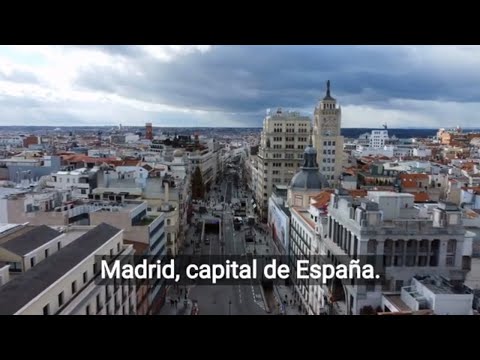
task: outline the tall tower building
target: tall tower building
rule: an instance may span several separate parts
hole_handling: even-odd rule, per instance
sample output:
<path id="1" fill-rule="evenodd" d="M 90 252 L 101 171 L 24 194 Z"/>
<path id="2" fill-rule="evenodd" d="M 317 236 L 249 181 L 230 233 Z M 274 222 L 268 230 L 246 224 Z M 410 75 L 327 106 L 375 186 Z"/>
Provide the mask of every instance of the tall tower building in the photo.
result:
<path id="1" fill-rule="evenodd" d="M 153 140 L 153 130 L 152 123 L 146 123 L 146 133 L 145 138 L 149 140 Z"/>
<path id="2" fill-rule="evenodd" d="M 255 196 L 258 207 L 260 217 L 265 220 L 267 219 L 268 205 L 268 200 L 275 185 L 282 185 L 286 187 L 301 165 L 303 159 L 305 147 L 308 145 L 311 128 L 311 119 L 307 116 L 302 116 L 297 112 L 283 111 L 279 109 L 273 112 L 268 111 L 263 123 L 263 127 L 258 155 L 258 179 L 256 187 Z"/>
<path id="3" fill-rule="evenodd" d="M 331 183 L 333 185 L 338 183 L 342 172 L 343 152 L 343 147 L 344 139 L 341 135 L 341 108 L 337 103 L 336 99 L 331 96 L 330 89 L 330 82 L 328 79 L 326 94 L 324 98 L 319 102 L 314 111 L 314 145 L 317 150 L 317 160 L 321 171 Z"/>

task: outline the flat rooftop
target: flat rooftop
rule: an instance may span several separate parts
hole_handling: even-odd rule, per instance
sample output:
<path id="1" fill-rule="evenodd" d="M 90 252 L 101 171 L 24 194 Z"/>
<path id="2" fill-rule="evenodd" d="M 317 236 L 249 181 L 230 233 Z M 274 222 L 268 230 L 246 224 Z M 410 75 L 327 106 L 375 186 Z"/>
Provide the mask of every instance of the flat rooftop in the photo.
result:
<path id="1" fill-rule="evenodd" d="M 376 197 L 396 197 L 413 198 L 414 196 L 413 194 L 407 193 L 399 193 L 391 191 L 368 191 L 368 195 L 373 195 Z"/>
<path id="2" fill-rule="evenodd" d="M 27 192 L 27 190 L 23 189 L 10 188 L 4 187 L 0 187 L 0 198 L 3 198 L 12 195 L 18 194 L 22 194 Z"/>
<path id="3" fill-rule="evenodd" d="M 15 232 L 9 236 L 7 241 L 3 242 L 0 246 L 12 253 L 23 256 L 61 235 L 61 233 L 45 225 L 26 227 L 28 231 Z"/>
<path id="4" fill-rule="evenodd" d="M 69 243 L 79 238 L 90 230 L 94 228 L 94 226 L 85 226 L 85 228 L 76 228 L 70 229 L 64 233 L 62 235 L 62 241 Z"/>
<path id="5" fill-rule="evenodd" d="M 66 273 L 94 252 L 122 230 L 109 225 L 102 223 L 81 236 L 76 240 L 50 256 L 26 272 L 13 279 L 0 288 L 0 315 L 14 315 L 35 298 L 40 295 L 49 287 L 65 276 Z"/>
<path id="6" fill-rule="evenodd" d="M 390 303 L 396 307 L 398 311 L 411 311 L 410 307 L 401 299 L 401 295 L 397 294 L 383 294 L 384 298 L 388 300 Z"/>
<path id="7" fill-rule="evenodd" d="M 136 208 L 144 203 L 144 201 L 127 201 L 119 203 L 112 201 L 110 201 L 92 200 L 84 203 L 87 205 L 93 205 L 98 204 L 98 210 L 96 211 L 106 212 L 110 212 L 107 208 L 112 207 L 118 209 L 118 212 L 125 212 L 130 211 Z M 103 206 L 105 206 L 105 209 L 102 209 Z"/>
<path id="8" fill-rule="evenodd" d="M 6 232 L 7 232 L 14 229 L 18 227 L 19 228 L 24 225 L 18 224 L 4 224 L 0 223 L 0 237 Z"/>
<path id="9" fill-rule="evenodd" d="M 310 218 L 310 213 L 306 210 L 301 208 L 295 207 L 293 207 L 293 209 L 312 229 L 315 229 L 316 225 L 314 221 Z"/>
<path id="10" fill-rule="evenodd" d="M 420 282 L 424 286 L 435 294 L 461 294 L 464 292 L 455 290 L 455 288 L 444 282 L 443 282 L 441 278 L 432 277 L 420 278 L 416 277 L 416 280 Z"/>

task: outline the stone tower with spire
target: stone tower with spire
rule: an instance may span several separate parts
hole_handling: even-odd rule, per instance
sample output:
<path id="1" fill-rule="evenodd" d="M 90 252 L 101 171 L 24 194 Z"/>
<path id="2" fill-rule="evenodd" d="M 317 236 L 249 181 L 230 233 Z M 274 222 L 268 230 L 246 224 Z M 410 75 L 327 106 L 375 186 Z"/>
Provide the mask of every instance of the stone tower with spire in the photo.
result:
<path id="1" fill-rule="evenodd" d="M 328 80 L 326 86 L 326 94 L 318 103 L 314 111 L 313 138 L 313 144 L 317 151 L 317 161 L 321 172 L 333 185 L 338 184 L 342 173 L 343 153 L 343 147 L 344 139 L 341 135 L 341 107 L 337 104 L 337 100 L 331 95 L 330 80 Z"/>

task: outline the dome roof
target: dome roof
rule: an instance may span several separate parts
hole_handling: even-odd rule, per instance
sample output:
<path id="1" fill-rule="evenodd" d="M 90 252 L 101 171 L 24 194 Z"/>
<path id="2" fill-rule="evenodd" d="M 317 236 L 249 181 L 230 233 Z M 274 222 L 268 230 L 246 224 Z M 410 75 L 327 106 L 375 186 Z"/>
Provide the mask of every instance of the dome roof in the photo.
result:
<path id="1" fill-rule="evenodd" d="M 292 179 L 290 183 L 290 188 L 296 190 L 319 190 L 325 188 L 329 188 L 329 184 L 327 180 L 324 175 L 320 173 L 318 169 L 303 169 L 295 175 Z"/>
<path id="2" fill-rule="evenodd" d="M 325 176 L 321 173 L 320 173 L 316 158 L 317 152 L 310 141 L 310 146 L 305 148 L 304 155 L 304 164 L 299 172 L 295 174 L 290 183 L 290 188 L 296 190 L 318 190 L 329 187 L 329 184 Z"/>
<path id="3" fill-rule="evenodd" d="M 184 155 L 184 151 L 181 149 L 176 149 L 175 151 L 174 149 L 173 156 L 176 157 L 182 157 Z"/>

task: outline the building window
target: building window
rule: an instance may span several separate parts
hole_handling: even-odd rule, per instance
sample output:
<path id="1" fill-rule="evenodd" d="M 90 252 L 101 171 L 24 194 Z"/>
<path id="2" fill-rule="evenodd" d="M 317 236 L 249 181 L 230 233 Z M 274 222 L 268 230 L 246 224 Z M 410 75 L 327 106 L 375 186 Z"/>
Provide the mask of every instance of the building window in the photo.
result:
<path id="1" fill-rule="evenodd" d="M 72 294 L 75 294 L 77 290 L 76 283 L 76 281 L 73 281 L 71 285 Z"/>
<path id="2" fill-rule="evenodd" d="M 404 240 L 397 240 L 395 243 L 395 251 L 394 266 L 403 266 L 403 255 L 405 244 Z"/>
<path id="3" fill-rule="evenodd" d="M 49 249 L 45 249 L 45 258 L 48 258 L 49 254 Z"/>
<path id="4" fill-rule="evenodd" d="M 387 267 L 392 266 L 393 245 L 393 241 L 389 239 L 386 239 L 384 245 L 384 252 L 383 261 L 384 267 Z"/>
<path id="5" fill-rule="evenodd" d="M 168 227 L 170 225 L 171 221 L 170 219 L 167 219 L 166 223 Z"/>
<path id="6" fill-rule="evenodd" d="M 85 314 L 88 315 L 90 315 L 90 305 L 87 305 L 85 310 Z"/>
<path id="7" fill-rule="evenodd" d="M 31 257 L 33 258 L 30 258 L 30 266 L 33 267 L 35 266 L 35 257 Z"/>
<path id="8" fill-rule="evenodd" d="M 117 243 L 117 251 L 119 254 L 120 250 L 120 243 Z"/>
<path id="9" fill-rule="evenodd" d="M 96 275 L 98 270 L 98 266 L 97 263 L 94 263 L 93 266 L 93 276 L 94 276 Z"/>
<path id="10" fill-rule="evenodd" d="M 456 240 L 454 239 L 450 239 L 447 244 L 446 262 L 446 266 L 452 267 L 455 266 L 456 245 Z"/>
<path id="11" fill-rule="evenodd" d="M 367 280 L 366 283 L 366 291 L 369 292 L 374 292 L 375 290 L 375 284 L 376 286 L 375 280 Z"/>
<path id="12" fill-rule="evenodd" d="M 102 307 L 102 305 L 100 299 L 100 294 L 97 294 L 96 299 L 96 307 L 97 313 L 101 311 Z"/>
<path id="13" fill-rule="evenodd" d="M 430 255 L 430 266 L 433 267 L 434 267 L 438 266 L 439 256 L 440 245 L 440 241 L 436 239 L 437 240 L 433 240 L 431 244 Z"/>
<path id="14" fill-rule="evenodd" d="M 44 306 L 43 309 L 43 315 L 50 315 L 50 305 L 48 304 Z"/>
<path id="15" fill-rule="evenodd" d="M 63 305 L 64 301 L 64 295 L 63 291 L 59 294 L 58 295 L 58 302 L 60 308 Z"/>
<path id="16" fill-rule="evenodd" d="M 422 267 L 427 266 L 428 252 L 429 245 L 429 241 L 427 240 L 421 240 L 419 245 L 418 256 L 418 266 Z"/>
<path id="17" fill-rule="evenodd" d="M 403 280 L 396 280 L 395 283 L 395 291 L 399 292 L 403 286 Z"/>
<path id="18" fill-rule="evenodd" d="M 410 267 L 415 266 L 416 255 L 417 251 L 417 242 L 418 241 L 410 239 L 412 240 L 408 240 L 407 244 L 406 253 L 406 263 L 405 265 Z"/>
<path id="19" fill-rule="evenodd" d="M 88 279 L 87 272 L 86 270 L 83 274 L 83 283 L 85 284 L 87 281 Z"/>
<path id="20" fill-rule="evenodd" d="M 57 250 L 60 250 L 61 248 L 61 244 L 60 240 L 57 244 Z"/>
<path id="21" fill-rule="evenodd" d="M 368 254 L 375 254 L 377 249 L 377 241 L 373 239 L 372 239 L 368 241 L 367 246 L 367 250 Z"/>

